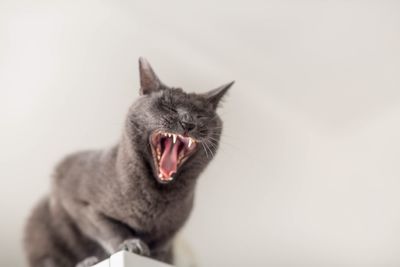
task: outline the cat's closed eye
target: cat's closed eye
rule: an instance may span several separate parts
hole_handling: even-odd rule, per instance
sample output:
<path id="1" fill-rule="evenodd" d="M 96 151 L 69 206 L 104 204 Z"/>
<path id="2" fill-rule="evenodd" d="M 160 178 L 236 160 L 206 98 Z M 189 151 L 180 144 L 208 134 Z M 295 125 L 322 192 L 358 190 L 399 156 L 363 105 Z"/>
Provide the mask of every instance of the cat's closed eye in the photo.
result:
<path id="1" fill-rule="evenodd" d="M 172 112 L 177 113 L 177 111 L 175 107 L 174 107 L 170 104 L 165 103 L 161 103 L 161 107 L 165 110 Z"/>
<path id="2" fill-rule="evenodd" d="M 196 115 L 196 118 L 200 120 L 203 120 L 208 118 L 208 116 L 204 115 Z"/>

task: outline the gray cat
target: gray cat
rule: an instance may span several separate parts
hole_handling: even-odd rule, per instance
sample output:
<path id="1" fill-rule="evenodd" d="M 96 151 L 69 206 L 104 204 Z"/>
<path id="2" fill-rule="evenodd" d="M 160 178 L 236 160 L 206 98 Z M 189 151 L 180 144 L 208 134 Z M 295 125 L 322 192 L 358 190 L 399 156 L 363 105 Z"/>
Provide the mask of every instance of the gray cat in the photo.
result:
<path id="1" fill-rule="evenodd" d="M 107 150 L 79 152 L 68 156 L 56 167 L 52 182 L 51 194 L 40 202 L 33 211 L 26 226 L 24 243 L 29 265 L 33 267 L 54 267 L 89 266 L 121 249 L 147 256 L 169 263 L 173 263 L 172 245 L 174 236 L 186 221 L 192 209 L 196 179 L 209 163 L 217 151 L 223 123 L 216 112 L 218 104 L 233 83 L 227 84 L 203 94 L 185 93 L 182 89 L 168 87 L 160 81 L 147 61 L 141 58 L 139 62 L 141 88 L 139 97 L 129 109 L 120 142 L 115 146 Z"/>

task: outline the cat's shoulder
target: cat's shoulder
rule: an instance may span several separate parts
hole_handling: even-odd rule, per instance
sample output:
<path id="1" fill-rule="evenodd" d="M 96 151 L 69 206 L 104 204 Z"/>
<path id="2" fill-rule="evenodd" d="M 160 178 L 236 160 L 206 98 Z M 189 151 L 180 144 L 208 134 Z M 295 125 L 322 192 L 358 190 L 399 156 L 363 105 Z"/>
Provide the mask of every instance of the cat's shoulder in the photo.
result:
<path id="1" fill-rule="evenodd" d="M 102 151 L 98 150 L 87 150 L 83 151 L 80 151 L 69 154 L 63 157 L 56 165 L 54 169 L 54 177 L 61 177 L 68 173 L 78 171 L 88 167 L 89 166 L 94 164 L 94 162 L 98 160 L 102 153 Z"/>

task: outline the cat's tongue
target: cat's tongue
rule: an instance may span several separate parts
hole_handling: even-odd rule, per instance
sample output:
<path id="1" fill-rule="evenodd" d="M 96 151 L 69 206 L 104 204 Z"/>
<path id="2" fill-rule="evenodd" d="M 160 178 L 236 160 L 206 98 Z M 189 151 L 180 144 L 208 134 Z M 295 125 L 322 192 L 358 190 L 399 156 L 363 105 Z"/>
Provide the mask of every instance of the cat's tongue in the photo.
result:
<path id="1" fill-rule="evenodd" d="M 163 179 L 170 180 L 171 176 L 177 171 L 178 159 L 178 152 L 179 152 L 178 148 L 179 146 L 177 142 L 174 146 L 172 139 L 173 138 L 166 138 L 164 142 L 164 146 L 165 146 L 163 153 L 160 160 L 160 172 L 162 175 L 161 179 Z"/>

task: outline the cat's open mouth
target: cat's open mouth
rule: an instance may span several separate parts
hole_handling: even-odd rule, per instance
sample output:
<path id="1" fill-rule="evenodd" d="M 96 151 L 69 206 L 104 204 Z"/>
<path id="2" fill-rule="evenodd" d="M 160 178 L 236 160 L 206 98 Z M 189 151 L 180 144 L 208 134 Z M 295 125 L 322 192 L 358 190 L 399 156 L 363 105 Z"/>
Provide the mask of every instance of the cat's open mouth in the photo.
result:
<path id="1" fill-rule="evenodd" d="M 190 156 L 194 152 L 196 148 L 197 144 L 196 140 L 190 137 L 172 133 L 157 131 L 150 135 L 150 141 L 153 157 L 154 162 L 157 170 L 157 177 L 159 181 L 164 183 L 172 181 L 174 176 L 177 172 L 179 168 Z"/>

